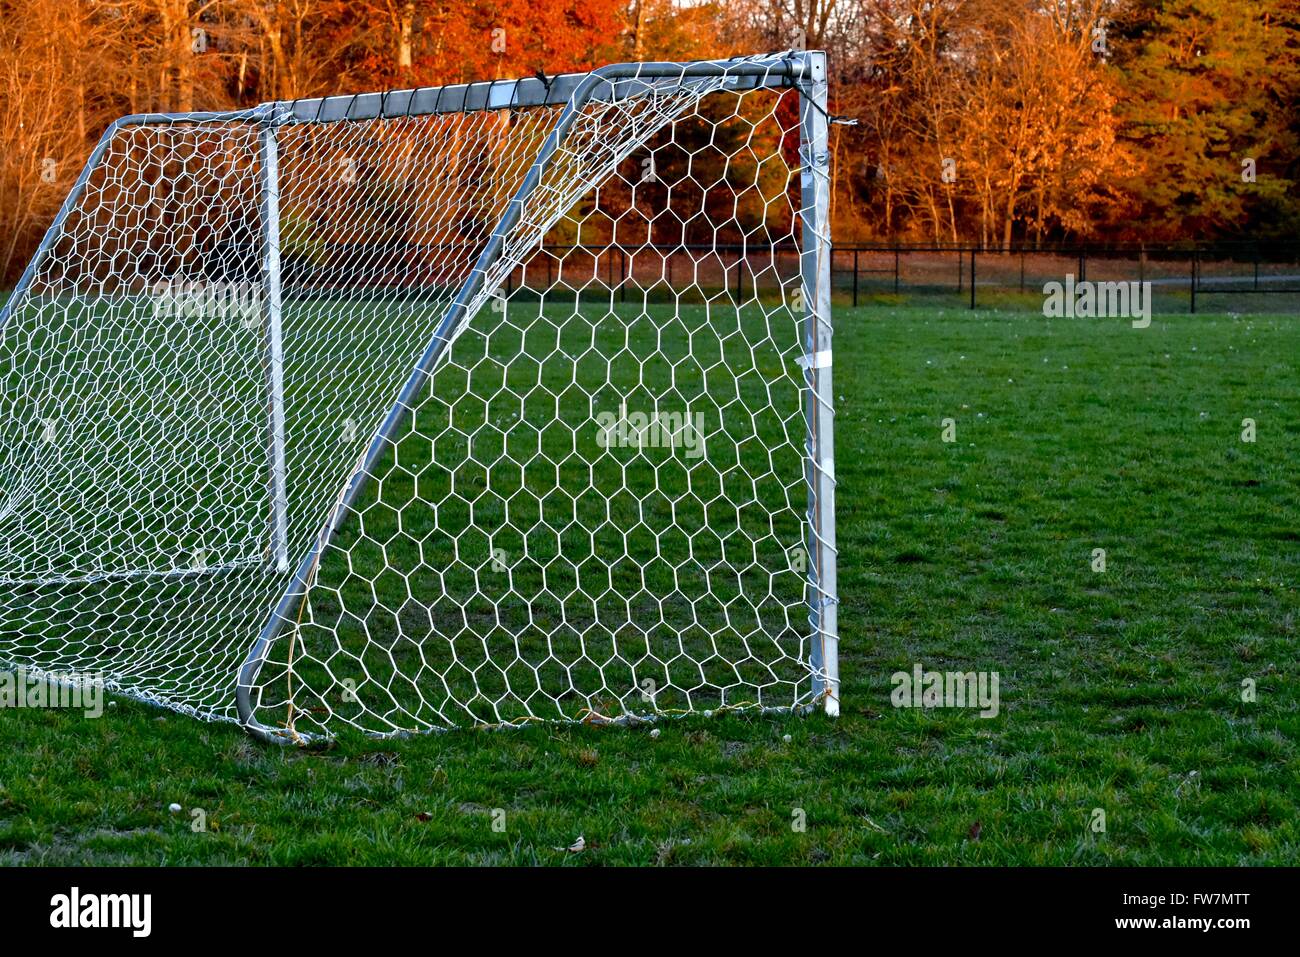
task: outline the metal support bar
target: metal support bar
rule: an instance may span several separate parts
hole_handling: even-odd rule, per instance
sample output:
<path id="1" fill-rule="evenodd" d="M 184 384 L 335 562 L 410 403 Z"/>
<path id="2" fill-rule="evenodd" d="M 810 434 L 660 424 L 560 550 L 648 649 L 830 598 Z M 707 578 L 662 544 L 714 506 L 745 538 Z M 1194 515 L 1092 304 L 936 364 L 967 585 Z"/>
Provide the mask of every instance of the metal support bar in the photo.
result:
<path id="1" fill-rule="evenodd" d="M 255 718 L 252 696 L 258 676 L 273 642 L 304 599 L 321 556 L 388 448 L 406 422 L 417 399 L 486 283 L 488 271 L 501 257 L 506 240 L 584 106 L 599 94 L 639 89 L 644 93 L 659 88 L 656 80 L 681 81 L 721 77 L 752 81 L 749 86 L 779 86 L 803 82 L 809 72 L 817 73 L 821 113 L 808 108 L 808 96 L 802 98 L 804 112 L 817 115 L 806 122 L 820 127 L 821 155 L 827 154 L 825 56 L 820 53 L 789 53 L 736 61 L 705 61 L 693 63 L 630 63 L 603 67 L 583 77 L 573 89 L 552 130 L 480 254 L 473 269 L 443 317 L 346 484 L 337 503 L 299 565 L 241 666 L 236 689 L 236 708 L 246 729 L 264 740 L 285 743 L 294 737 L 262 725 Z M 820 232 L 825 232 L 825 214 L 829 207 L 829 182 L 824 168 L 814 193 L 821 205 Z M 825 336 L 829 342 L 829 241 L 826 237 L 826 279 L 818 291 L 825 296 Z M 830 607 L 829 664 L 835 666 L 835 613 Z M 387 96 L 375 100 L 377 115 L 391 115 Z M 310 121 L 312 116 L 293 104 L 293 120 Z M 827 645 L 825 625 L 820 616 L 814 622 Z M 829 594 L 834 594 L 834 563 L 831 557 Z M 827 581 L 819 572 L 818 587 L 827 594 Z M 356 117 L 351 107 L 336 119 Z M 274 116 L 280 116 L 279 104 L 270 104 Z M 838 708 L 838 678 L 832 691 Z M 830 546 L 834 548 L 833 511 Z M 510 101 L 487 105 L 505 108 Z M 829 400 L 829 375 L 824 389 Z M 809 189 L 805 170 L 805 197 Z"/>
<path id="2" fill-rule="evenodd" d="M 839 714 L 837 555 L 834 512 L 833 392 L 831 374 L 831 315 L 830 166 L 827 114 L 828 94 L 825 53 L 808 53 L 808 73 L 800 80 L 801 242 L 801 270 L 804 317 L 804 345 L 807 362 L 806 416 L 808 431 L 806 474 L 809 490 L 809 614 L 814 696 L 822 701 L 827 715 Z M 822 355 L 827 361 L 810 361 Z"/>
<path id="3" fill-rule="evenodd" d="M 263 264 L 263 317 L 267 338 L 269 410 L 269 443 L 271 522 L 271 559 L 276 572 L 283 573 L 289 571 L 285 434 L 284 379 L 281 279 L 278 146 L 275 126 L 267 124 L 260 133 L 262 190 Z"/>

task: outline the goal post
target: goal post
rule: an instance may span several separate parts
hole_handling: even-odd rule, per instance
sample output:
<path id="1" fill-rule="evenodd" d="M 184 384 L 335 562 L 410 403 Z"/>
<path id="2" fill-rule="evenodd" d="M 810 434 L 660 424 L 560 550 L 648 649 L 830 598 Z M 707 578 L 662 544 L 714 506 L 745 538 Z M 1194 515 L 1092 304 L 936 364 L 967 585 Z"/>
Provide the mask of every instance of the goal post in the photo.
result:
<path id="1" fill-rule="evenodd" d="M 692 711 L 839 709 L 826 60 L 818 51 L 712 61 L 620 64 L 581 74 L 265 104 L 252 110 L 123 117 L 102 138 L 0 317 L 0 409 L 15 425 L 0 437 L 0 576 L 13 593 L 0 601 L 0 663 L 99 672 L 113 689 L 208 719 L 236 721 L 266 741 L 301 741 L 351 728 L 374 735 L 542 720 L 626 721 Z M 734 253 L 743 282 L 731 288 L 726 257 Z"/>
<path id="2" fill-rule="evenodd" d="M 274 124 L 267 122 L 260 135 L 262 187 L 263 273 L 263 319 L 267 336 L 268 396 L 269 409 L 268 440 L 270 471 L 270 503 L 271 509 L 270 560 L 279 573 L 289 571 L 288 536 L 288 508 L 285 441 L 283 322 L 281 291 L 279 184 L 278 149 Z"/>
<path id="3" fill-rule="evenodd" d="M 810 617 L 813 637 L 810 662 L 814 672 L 814 694 L 823 700 L 826 712 L 834 717 L 839 714 L 838 605 L 834 503 L 833 391 L 831 379 L 831 314 L 830 165 L 828 123 L 828 87 L 825 56 L 818 54 L 808 58 L 800 89 L 801 240 L 801 275 L 806 314 L 805 358 L 809 373 L 807 389 L 808 454 L 806 458 L 809 490 Z"/>

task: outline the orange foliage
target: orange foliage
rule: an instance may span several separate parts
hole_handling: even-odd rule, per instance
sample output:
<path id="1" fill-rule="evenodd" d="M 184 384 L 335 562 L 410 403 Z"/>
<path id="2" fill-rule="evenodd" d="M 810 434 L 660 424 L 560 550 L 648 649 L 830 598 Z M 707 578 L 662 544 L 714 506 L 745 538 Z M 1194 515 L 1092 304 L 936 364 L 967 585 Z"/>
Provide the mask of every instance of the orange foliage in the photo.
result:
<path id="1" fill-rule="evenodd" d="M 365 3 L 333 2 L 323 12 L 333 44 L 345 50 L 346 74 L 354 87 L 381 88 L 388 86 L 433 85 L 481 80 L 585 70 L 623 58 L 628 9 L 623 0 L 496 0 L 473 4 L 432 0 L 413 2 L 373 0 Z"/>

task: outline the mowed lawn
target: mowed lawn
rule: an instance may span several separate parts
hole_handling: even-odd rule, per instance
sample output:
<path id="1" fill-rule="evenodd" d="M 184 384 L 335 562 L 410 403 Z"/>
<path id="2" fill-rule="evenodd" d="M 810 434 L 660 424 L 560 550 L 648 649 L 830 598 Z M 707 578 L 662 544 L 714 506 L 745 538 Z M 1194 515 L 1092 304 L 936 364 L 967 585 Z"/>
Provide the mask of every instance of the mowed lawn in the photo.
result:
<path id="1" fill-rule="evenodd" d="M 1296 647 L 1300 606 L 1300 320 L 1293 316 L 1157 316 L 1146 330 L 1119 320 L 1046 320 L 1036 314 L 881 304 L 836 312 L 835 372 L 843 717 L 690 717 L 647 729 L 540 726 L 497 732 L 464 731 L 382 743 L 348 740 L 323 753 L 262 747 L 231 725 L 211 725 L 123 700 L 95 721 L 70 711 L 0 711 L 0 864 L 1228 864 L 1300 862 L 1300 696 Z M 890 675 L 915 666 L 999 673 L 1000 713 L 893 708 Z M 1255 442 L 1241 441 L 1245 418 L 1255 421 Z M 205 814 L 207 830 L 191 830 L 194 808 Z M 1094 571 L 1094 549 L 1105 549 L 1105 571 Z M 956 441 L 942 441 L 950 417 Z M 564 851 L 582 835 L 585 851 Z"/>

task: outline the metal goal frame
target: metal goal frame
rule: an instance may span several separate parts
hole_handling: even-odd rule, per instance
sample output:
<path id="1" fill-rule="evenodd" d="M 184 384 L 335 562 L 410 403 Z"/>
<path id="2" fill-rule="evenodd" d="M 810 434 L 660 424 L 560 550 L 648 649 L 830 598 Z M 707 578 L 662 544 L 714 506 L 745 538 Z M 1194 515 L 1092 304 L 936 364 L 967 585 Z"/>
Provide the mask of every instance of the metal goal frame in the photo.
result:
<path id="1" fill-rule="evenodd" d="M 593 101 L 614 102 L 668 86 L 724 78 L 731 89 L 792 88 L 799 92 L 800 268 L 806 437 L 808 629 L 814 704 L 837 716 L 839 697 L 832 366 L 830 195 L 826 54 L 816 51 L 794 51 L 733 60 L 628 63 L 606 66 L 587 73 L 267 103 L 248 109 L 218 112 L 148 113 L 120 117 L 100 138 L 0 316 L 0 336 L 51 251 L 110 143 L 127 126 L 216 123 L 247 124 L 257 129 L 261 164 L 260 199 L 264 234 L 258 238 L 267 370 L 267 431 L 269 560 L 275 572 L 292 575 L 240 666 L 234 690 L 238 719 L 251 734 L 268 743 L 301 743 L 308 735 L 265 725 L 256 718 L 254 695 L 269 650 L 307 596 L 314 568 L 409 417 L 413 403 L 444 357 L 472 302 L 482 294 L 491 267 L 501 259 L 505 242 L 581 110 Z M 288 126 L 530 107 L 563 107 L 558 119 L 476 260 L 474 268 L 442 316 L 305 555 L 291 555 L 288 551 L 278 132 Z M 173 574 L 214 573 L 221 569 L 179 570 Z"/>

